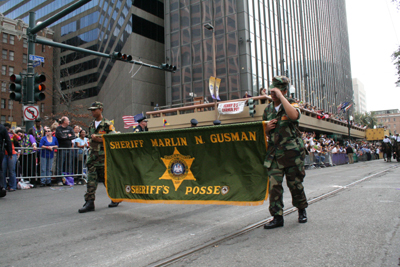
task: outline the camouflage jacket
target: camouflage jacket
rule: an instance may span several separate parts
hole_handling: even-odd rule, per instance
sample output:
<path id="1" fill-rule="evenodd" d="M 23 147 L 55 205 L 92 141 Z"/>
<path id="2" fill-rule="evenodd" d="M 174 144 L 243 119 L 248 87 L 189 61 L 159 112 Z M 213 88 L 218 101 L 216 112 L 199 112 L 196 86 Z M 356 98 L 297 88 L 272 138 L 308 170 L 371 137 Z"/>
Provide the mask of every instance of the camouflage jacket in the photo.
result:
<path id="1" fill-rule="evenodd" d="M 275 119 L 279 120 L 277 121 L 276 128 L 271 130 L 268 134 L 268 146 L 266 158 L 264 164 L 265 167 L 270 168 L 272 162 L 275 156 L 279 168 L 289 167 L 297 165 L 302 168 L 304 161 L 305 153 L 303 140 L 297 131 L 298 124 L 301 114 L 298 104 L 292 99 L 288 99 L 290 104 L 297 109 L 299 116 L 297 120 L 291 120 L 284 109 L 282 103 L 277 113 L 273 101 L 264 109 L 263 120 L 268 121 Z"/>
<path id="2" fill-rule="evenodd" d="M 103 118 L 97 128 L 95 128 L 95 121 L 92 121 L 90 125 L 89 126 L 89 139 L 90 153 L 96 152 L 100 155 L 104 155 L 104 149 L 103 142 L 96 142 L 91 139 L 92 134 L 94 134 L 100 137 L 105 134 L 113 134 L 115 133 L 115 129 L 111 122 L 104 118 Z"/>

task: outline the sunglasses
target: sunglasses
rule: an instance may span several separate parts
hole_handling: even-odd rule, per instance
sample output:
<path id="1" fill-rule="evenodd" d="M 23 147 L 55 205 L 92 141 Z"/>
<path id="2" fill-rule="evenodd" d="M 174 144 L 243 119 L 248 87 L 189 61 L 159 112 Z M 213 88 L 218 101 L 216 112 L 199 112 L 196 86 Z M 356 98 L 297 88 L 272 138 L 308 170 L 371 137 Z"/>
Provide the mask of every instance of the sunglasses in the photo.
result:
<path id="1" fill-rule="evenodd" d="M 46 130 L 45 132 L 52 132 L 50 130 Z"/>

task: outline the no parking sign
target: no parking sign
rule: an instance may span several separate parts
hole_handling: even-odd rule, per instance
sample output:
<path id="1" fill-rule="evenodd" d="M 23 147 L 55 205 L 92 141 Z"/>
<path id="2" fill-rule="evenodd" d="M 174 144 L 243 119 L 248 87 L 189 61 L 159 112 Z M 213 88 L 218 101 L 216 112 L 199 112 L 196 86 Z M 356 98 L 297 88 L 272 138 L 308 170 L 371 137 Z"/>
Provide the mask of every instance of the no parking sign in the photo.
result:
<path id="1" fill-rule="evenodd" d="M 39 107 L 37 106 L 23 106 L 23 111 L 24 121 L 33 121 L 39 117 Z"/>

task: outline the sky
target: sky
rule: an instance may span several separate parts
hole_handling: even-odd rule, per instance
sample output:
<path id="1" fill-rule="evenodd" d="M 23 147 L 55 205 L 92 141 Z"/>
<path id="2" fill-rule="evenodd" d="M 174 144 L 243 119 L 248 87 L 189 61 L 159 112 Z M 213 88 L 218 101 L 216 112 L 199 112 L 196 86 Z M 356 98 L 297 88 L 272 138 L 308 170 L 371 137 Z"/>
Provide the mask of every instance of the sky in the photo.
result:
<path id="1" fill-rule="evenodd" d="M 350 49 L 352 77 L 360 80 L 364 86 L 366 93 L 367 111 L 391 109 L 400 109 L 400 87 L 396 87 L 395 83 L 397 79 L 396 70 L 391 57 L 392 53 L 400 46 L 400 11 L 391 0 L 346 0 L 347 17 L 348 25 Z"/>

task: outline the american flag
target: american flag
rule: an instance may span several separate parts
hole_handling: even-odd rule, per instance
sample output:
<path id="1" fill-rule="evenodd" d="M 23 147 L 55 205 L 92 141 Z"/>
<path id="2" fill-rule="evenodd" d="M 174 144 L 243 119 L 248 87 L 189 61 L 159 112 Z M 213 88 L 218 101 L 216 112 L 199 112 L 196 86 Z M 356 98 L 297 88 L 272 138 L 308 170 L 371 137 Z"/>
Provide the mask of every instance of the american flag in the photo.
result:
<path id="1" fill-rule="evenodd" d="M 134 116 L 123 116 L 122 119 L 123 117 L 124 124 L 124 128 L 127 129 L 131 127 L 131 126 L 135 127 L 139 124 L 135 121 Z"/>

